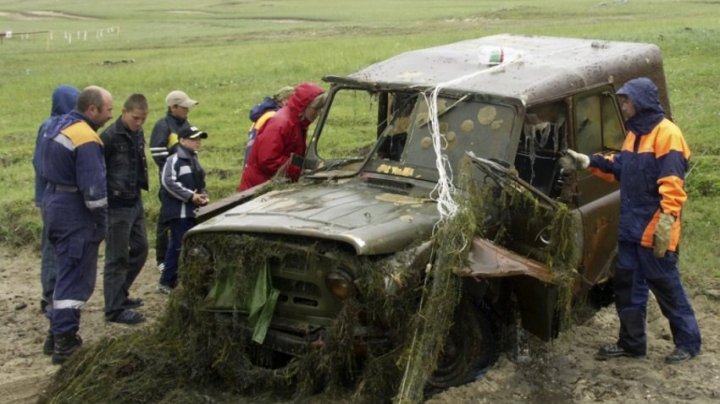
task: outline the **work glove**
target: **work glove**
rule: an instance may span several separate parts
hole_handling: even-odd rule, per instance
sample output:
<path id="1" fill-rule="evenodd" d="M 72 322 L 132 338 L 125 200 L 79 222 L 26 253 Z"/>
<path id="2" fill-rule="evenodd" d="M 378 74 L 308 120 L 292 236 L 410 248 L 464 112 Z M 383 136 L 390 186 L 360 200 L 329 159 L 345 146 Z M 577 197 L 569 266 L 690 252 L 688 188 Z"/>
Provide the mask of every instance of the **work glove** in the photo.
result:
<path id="1" fill-rule="evenodd" d="M 587 168 L 589 166 L 590 160 L 589 156 L 581 153 L 576 152 L 571 149 L 567 149 L 566 154 L 559 159 L 559 163 L 562 169 L 562 173 L 568 173 Z"/>
<path id="2" fill-rule="evenodd" d="M 654 255 L 659 258 L 663 257 L 669 247 L 671 237 L 672 227 L 675 220 L 675 217 L 669 214 L 661 213 L 653 236 L 653 243 Z"/>

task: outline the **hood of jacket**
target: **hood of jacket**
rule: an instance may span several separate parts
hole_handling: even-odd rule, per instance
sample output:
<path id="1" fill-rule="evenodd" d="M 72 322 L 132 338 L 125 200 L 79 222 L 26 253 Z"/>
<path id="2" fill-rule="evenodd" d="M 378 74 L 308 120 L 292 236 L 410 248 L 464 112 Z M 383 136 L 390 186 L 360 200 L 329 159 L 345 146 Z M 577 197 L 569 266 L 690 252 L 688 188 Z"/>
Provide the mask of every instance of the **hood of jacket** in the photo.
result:
<path id="1" fill-rule="evenodd" d="M 636 135 L 640 136 L 648 133 L 665 117 L 665 113 L 659 99 L 656 85 L 650 79 L 642 77 L 631 80 L 625 83 L 617 92 L 618 95 L 623 95 L 627 96 L 635 108 L 636 114 L 625 122 L 626 128 L 632 130 Z"/>
<path id="2" fill-rule="evenodd" d="M 79 93 L 77 88 L 67 85 L 61 85 L 54 90 L 52 96 L 52 101 L 51 116 L 57 116 L 66 114 L 73 110 L 75 106 Z"/>
<path id="3" fill-rule="evenodd" d="M 252 122 L 256 122 L 262 115 L 268 111 L 277 111 L 281 106 L 270 97 L 265 97 L 263 101 L 252 108 L 249 113 L 249 118 Z"/>
<path id="4" fill-rule="evenodd" d="M 293 93 L 290 97 L 286 106 L 289 110 L 292 117 L 299 117 L 314 99 L 325 92 L 321 87 L 313 83 L 305 82 L 298 85 Z M 299 118 L 304 128 L 307 127 L 311 123 Z"/>

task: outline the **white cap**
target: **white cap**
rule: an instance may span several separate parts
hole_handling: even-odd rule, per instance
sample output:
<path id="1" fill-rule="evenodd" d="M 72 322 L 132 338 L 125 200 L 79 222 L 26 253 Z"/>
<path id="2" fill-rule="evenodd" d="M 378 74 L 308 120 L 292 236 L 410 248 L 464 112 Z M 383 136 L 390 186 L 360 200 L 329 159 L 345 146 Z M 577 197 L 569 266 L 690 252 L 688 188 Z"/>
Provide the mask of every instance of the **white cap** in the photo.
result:
<path id="1" fill-rule="evenodd" d="M 169 107 L 176 105 L 184 107 L 189 109 L 193 107 L 198 104 L 198 101 L 191 99 L 185 92 L 178 90 L 174 90 L 169 93 L 166 98 L 166 105 Z"/>

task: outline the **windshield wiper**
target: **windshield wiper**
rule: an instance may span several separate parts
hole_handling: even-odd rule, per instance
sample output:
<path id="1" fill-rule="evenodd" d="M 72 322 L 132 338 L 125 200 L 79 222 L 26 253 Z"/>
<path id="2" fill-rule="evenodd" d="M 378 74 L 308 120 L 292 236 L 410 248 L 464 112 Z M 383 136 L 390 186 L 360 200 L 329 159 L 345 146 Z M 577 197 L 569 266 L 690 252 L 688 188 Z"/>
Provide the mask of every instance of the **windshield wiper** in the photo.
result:
<path id="1" fill-rule="evenodd" d="M 336 160 L 332 160 L 326 164 L 315 168 L 303 175 L 307 176 L 311 176 L 320 172 L 333 170 L 337 168 L 350 163 L 361 162 L 366 159 L 363 157 L 356 157 L 350 158 Z"/>
<path id="2" fill-rule="evenodd" d="M 510 181 L 528 190 L 535 196 L 545 202 L 554 207 L 558 207 L 558 202 L 557 202 L 531 185 L 527 182 L 519 177 L 517 171 L 498 162 L 480 157 L 476 156 L 473 151 L 466 151 L 466 154 L 477 167 L 487 175 L 499 183 Z"/>

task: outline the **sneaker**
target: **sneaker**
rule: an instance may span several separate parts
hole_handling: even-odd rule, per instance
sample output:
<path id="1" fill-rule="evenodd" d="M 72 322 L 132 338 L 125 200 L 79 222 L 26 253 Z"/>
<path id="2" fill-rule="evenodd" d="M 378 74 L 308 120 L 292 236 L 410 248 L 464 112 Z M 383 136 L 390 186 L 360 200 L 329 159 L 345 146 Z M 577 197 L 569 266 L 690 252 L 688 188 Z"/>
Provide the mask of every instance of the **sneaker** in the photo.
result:
<path id="1" fill-rule="evenodd" d="M 157 267 L 160 273 L 162 274 L 163 270 L 164 272 L 165 267 L 164 262 L 162 262 L 157 264 Z"/>
<path id="2" fill-rule="evenodd" d="M 52 364 L 59 365 L 65 362 L 82 344 L 82 340 L 76 333 L 68 333 L 55 336 L 54 339 L 54 350 L 52 356 Z"/>
<path id="3" fill-rule="evenodd" d="M 126 300 L 122 303 L 122 307 L 128 309 L 132 309 L 144 306 L 144 301 L 140 298 L 131 298 L 129 297 L 125 299 Z"/>
<path id="4" fill-rule="evenodd" d="M 595 356 L 596 360 L 605 360 L 613 358 L 622 357 L 628 357 L 635 358 L 644 357 L 646 354 L 635 353 L 628 351 L 616 344 L 611 344 L 603 346 L 599 349 Z"/>
<path id="5" fill-rule="evenodd" d="M 163 293 L 161 294 L 169 295 L 172 291 L 173 289 L 170 287 L 166 285 L 160 284 L 158 284 L 157 288 L 158 292 Z"/>
<path id="6" fill-rule="evenodd" d="M 682 362 L 690 359 L 696 356 L 687 351 L 682 348 L 675 348 L 670 354 L 665 357 L 665 363 L 670 364 L 674 364 Z"/>
<path id="7" fill-rule="evenodd" d="M 128 309 L 124 309 L 116 314 L 110 316 L 106 316 L 106 321 L 124 324 L 129 324 L 131 325 L 140 323 L 145 321 L 145 317 L 140 313 L 134 310 Z"/>
<path id="8" fill-rule="evenodd" d="M 46 355 L 52 355 L 54 351 L 54 338 L 53 334 L 49 331 L 44 341 L 43 346 L 43 353 Z"/>

